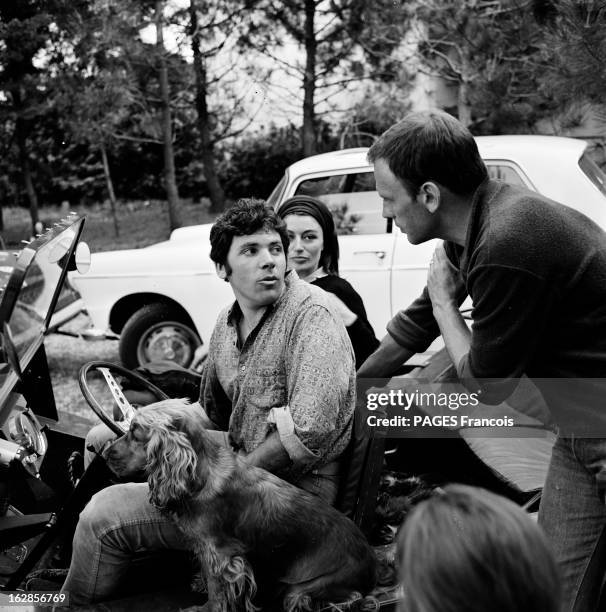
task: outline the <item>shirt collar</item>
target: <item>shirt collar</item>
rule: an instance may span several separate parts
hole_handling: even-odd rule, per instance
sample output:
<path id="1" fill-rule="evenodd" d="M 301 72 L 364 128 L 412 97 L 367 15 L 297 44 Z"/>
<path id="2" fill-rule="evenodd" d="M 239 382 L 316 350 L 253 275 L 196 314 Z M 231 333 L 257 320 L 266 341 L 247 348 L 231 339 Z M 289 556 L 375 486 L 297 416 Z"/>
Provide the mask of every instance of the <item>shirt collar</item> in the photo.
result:
<path id="1" fill-rule="evenodd" d="M 305 278 L 305 282 L 310 283 L 311 283 L 320 278 L 327 276 L 327 273 L 323 267 L 320 267 L 314 272 Z"/>

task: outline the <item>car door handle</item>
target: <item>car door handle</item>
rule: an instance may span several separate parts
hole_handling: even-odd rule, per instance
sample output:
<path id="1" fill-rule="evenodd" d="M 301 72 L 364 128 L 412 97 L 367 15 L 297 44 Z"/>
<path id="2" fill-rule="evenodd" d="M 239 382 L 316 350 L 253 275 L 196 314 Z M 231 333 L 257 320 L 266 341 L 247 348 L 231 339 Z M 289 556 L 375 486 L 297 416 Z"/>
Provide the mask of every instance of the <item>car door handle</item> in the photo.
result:
<path id="1" fill-rule="evenodd" d="M 365 250 L 363 251 L 354 251 L 354 255 L 365 254 L 372 254 L 376 255 L 379 259 L 384 259 L 386 255 L 386 251 L 382 250 Z"/>

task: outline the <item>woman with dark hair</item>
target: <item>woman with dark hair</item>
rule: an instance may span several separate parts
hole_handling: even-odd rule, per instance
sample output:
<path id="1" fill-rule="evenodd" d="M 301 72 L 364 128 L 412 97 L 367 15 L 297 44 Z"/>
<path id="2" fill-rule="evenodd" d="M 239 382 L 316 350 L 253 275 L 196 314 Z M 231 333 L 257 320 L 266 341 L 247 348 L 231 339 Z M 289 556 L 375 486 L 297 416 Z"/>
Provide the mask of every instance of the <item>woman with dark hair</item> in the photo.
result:
<path id="1" fill-rule="evenodd" d="M 396 553 L 403 596 L 401 610 L 408 612 L 540 612 L 559 612 L 561 603 L 560 578 L 557 565 L 546 538 L 538 525 L 518 506 L 509 500 L 483 489 L 461 485 L 449 485 L 415 507 L 404 523 L 398 536 Z"/>
<path id="2" fill-rule="evenodd" d="M 369 322 L 361 297 L 345 279 L 340 278 L 338 270 L 339 248 L 333 217 L 326 205 L 318 199 L 308 196 L 295 196 L 285 200 L 276 213 L 285 221 L 290 241 L 288 252 L 288 268 L 295 270 L 300 278 L 317 286 L 334 295 L 336 304 L 342 317 L 354 349 L 357 368 L 378 347 L 379 343 Z"/>

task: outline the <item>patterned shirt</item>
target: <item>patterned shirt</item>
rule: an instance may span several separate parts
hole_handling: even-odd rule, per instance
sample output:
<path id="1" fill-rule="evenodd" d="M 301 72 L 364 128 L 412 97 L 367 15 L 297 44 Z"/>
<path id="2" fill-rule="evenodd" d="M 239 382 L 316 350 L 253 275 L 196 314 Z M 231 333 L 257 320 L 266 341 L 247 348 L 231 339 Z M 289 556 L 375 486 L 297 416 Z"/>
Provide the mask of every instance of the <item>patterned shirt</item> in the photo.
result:
<path id="1" fill-rule="evenodd" d="M 210 340 L 208 358 L 202 377 L 200 392 L 200 402 L 206 413 L 218 428 L 228 431 L 233 448 L 249 453 L 259 446 L 271 433 L 278 431 L 282 444 L 293 463 L 285 477 L 295 478 L 336 459 L 346 449 L 351 433 L 355 401 L 355 369 L 352 347 L 341 319 L 322 290 L 302 281 L 291 271 L 286 275 L 285 290 L 277 301 L 268 307 L 259 323 L 239 347 L 237 325 L 242 315 L 237 302 L 220 314 Z"/>

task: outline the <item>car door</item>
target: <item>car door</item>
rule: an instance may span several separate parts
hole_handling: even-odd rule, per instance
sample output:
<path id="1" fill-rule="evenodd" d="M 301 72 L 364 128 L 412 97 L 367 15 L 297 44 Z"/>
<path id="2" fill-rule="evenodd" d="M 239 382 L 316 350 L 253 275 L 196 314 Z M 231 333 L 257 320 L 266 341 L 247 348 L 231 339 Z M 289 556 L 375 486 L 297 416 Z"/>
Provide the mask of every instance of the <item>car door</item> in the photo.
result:
<path id="1" fill-rule="evenodd" d="M 333 213 L 339 238 L 340 254 L 339 267 L 340 275 L 348 280 L 363 299 L 369 320 L 378 336 L 382 335 L 392 310 L 390 293 L 392 264 L 395 235 L 390 224 L 382 216 L 382 203 L 376 191 L 375 179 L 371 168 L 339 170 L 331 173 L 316 173 L 300 177 L 294 184 L 290 195 L 310 195 L 323 201 Z"/>

